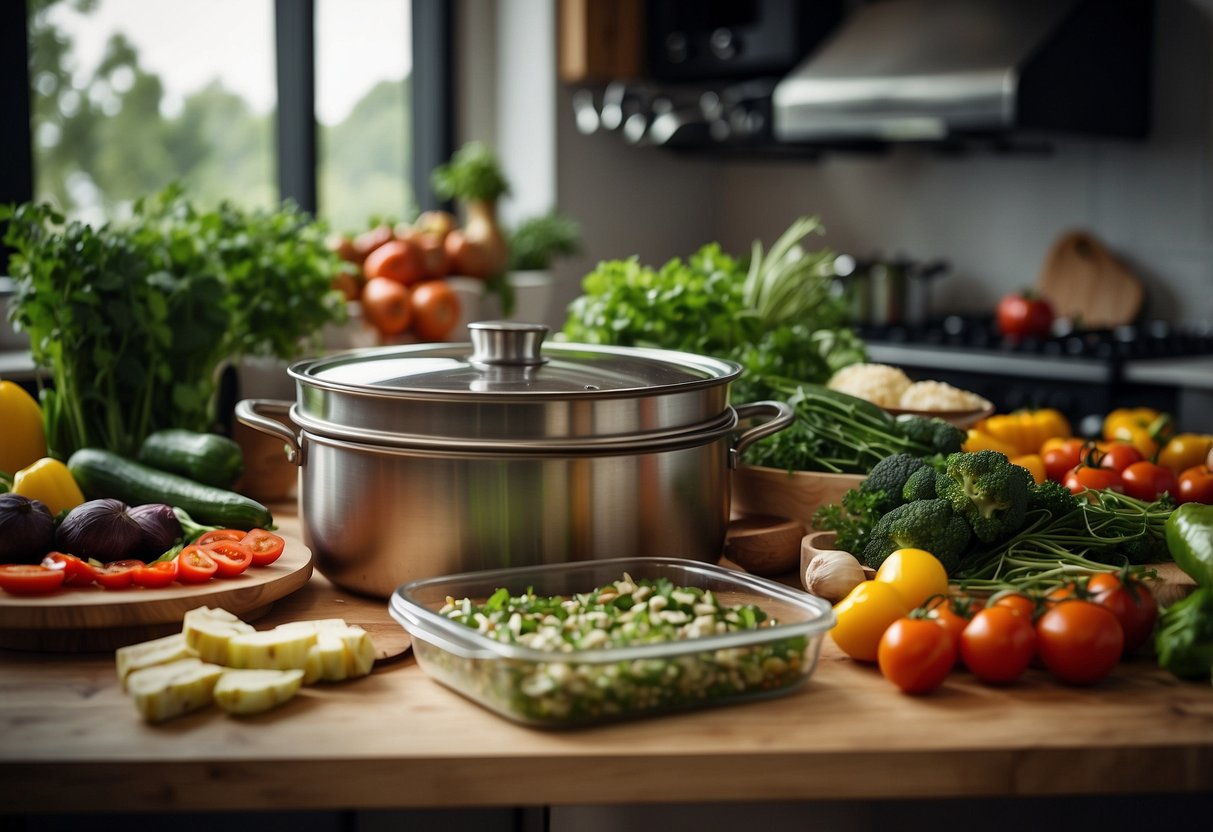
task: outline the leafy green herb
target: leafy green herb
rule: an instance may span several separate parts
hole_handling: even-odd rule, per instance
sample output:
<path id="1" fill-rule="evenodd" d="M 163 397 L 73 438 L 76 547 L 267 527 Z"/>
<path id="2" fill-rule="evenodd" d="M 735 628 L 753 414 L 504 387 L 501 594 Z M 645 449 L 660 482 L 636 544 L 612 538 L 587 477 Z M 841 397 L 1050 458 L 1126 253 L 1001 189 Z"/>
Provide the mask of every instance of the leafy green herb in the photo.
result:
<path id="1" fill-rule="evenodd" d="M 469 142 L 456 151 L 448 162 L 437 167 L 431 172 L 431 184 L 436 194 L 443 199 L 457 199 L 467 201 L 494 201 L 510 191 L 510 186 L 493 151 L 485 144 L 478 142 Z"/>
<path id="2" fill-rule="evenodd" d="M 833 258 L 826 250 L 806 254 L 799 242 L 819 228 L 812 218 L 795 222 L 765 256 L 757 244 L 748 265 L 725 253 L 716 242 L 704 246 L 685 260 L 674 258 L 656 270 L 635 259 L 605 261 L 582 280 L 583 294 L 571 303 L 562 334 L 570 340 L 589 343 L 663 347 L 736 360 L 747 370 L 733 390 L 741 399 L 769 397 L 776 379 L 824 382 L 836 368 L 864 359 L 863 344 L 849 328 L 846 306 L 828 292 L 831 275 L 825 263 Z"/>
<path id="3" fill-rule="evenodd" d="M 144 437 L 156 429 L 179 427 L 206 431 L 215 424 L 219 369 L 246 354 L 294 358 L 318 337 L 321 326 L 344 315 L 344 304 L 330 286 L 340 264 L 324 244 L 324 230 L 288 203 L 279 210 L 244 212 L 226 203 L 214 211 L 200 211 L 190 204 L 179 187 L 173 187 L 136 204 L 131 222 L 94 227 L 66 219 L 48 204 L 0 205 L 0 222 L 8 221 L 4 240 L 14 251 L 8 267 L 18 286 L 11 315 L 30 336 L 34 360 L 51 370 L 52 385 L 41 392 L 48 445 L 62 459 L 81 447 L 100 447 L 133 457 Z"/>
<path id="4" fill-rule="evenodd" d="M 577 222 L 554 211 L 525 220 L 507 235 L 509 246 L 509 268 L 514 271 L 547 269 L 556 257 L 573 255 L 579 251 L 581 231 Z"/>

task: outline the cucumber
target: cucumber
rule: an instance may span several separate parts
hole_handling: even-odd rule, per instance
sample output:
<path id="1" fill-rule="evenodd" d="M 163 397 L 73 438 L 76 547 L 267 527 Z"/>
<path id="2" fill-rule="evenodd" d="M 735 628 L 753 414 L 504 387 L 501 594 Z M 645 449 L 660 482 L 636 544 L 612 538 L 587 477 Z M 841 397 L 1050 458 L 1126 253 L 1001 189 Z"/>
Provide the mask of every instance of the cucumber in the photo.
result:
<path id="1" fill-rule="evenodd" d="M 138 453 L 138 461 L 151 467 L 183 476 L 200 483 L 220 488 L 229 488 L 238 480 L 244 469 L 243 453 L 239 444 L 227 437 L 211 433 L 204 433 L 181 429 L 167 429 L 154 432 L 145 438 Z"/>
<path id="2" fill-rule="evenodd" d="M 116 498 L 130 505 L 162 503 L 183 509 L 196 521 L 202 524 L 247 530 L 272 527 L 272 513 L 263 504 L 235 492 L 203 484 L 182 476 L 150 467 L 99 448 L 83 448 L 73 453 L 66 465 L 84 493 L 91 499 Z"/>

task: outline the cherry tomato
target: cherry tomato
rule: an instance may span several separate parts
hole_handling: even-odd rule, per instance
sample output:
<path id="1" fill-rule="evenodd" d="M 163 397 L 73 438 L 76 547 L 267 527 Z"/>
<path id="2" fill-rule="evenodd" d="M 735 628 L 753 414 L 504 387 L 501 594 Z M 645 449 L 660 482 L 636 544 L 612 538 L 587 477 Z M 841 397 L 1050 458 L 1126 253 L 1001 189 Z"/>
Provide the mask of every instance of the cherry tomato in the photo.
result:
<path id="1" fill-rule="evenodd" d="M 1152 592 L 1139 581 L 1129 576 L 1123 579 L 1112 573 L 1101 573 L 1091 577 L 1087 585 L 1090 600 L 1108 609 L 1115 617 L 1121 626 L 1124 638 L 1123 654 L 1128 655 L 1136 650 L 1149 639 L 1153 632 L 1158 615 L 1158 604 Z"/>
<path id="2" fill-rule="evenodd" d="M 362 308 L 367 321 L 373 325 L 381 334 L 389 336 L 405 332 L 410 326 L 412 319 L 412 309 L 409 289 L 400 283 L 385 277 L 372 277 L 363 286 L 361 297 Z"/>
<path id="3" fill-rule="evenodd" d="M 146 565 L 142 560 L 126 559 L 107 563 L 94 569 L 96 582 L 107 589 L 123 589 L 132 585 L 136 571 Z"/>
<path id="4" fill-rule="evenodd" d="M 1123 478 L 1119 472 L 1110 468 L 1090 466 L 1084 463 L 1073 468 L 1066 476 L 1063 483 L 1073 494 L 1079 494 L 1086 490 L 1112 490 L 1124 493 Z"/>
<path id="5" fill-rule="evenodd" d="M 989 606 L 1005 607 L 1031 620 L 1034 618 L 1037 608 L 1036 602 L 1026 594 L 1011 591 L 997 594 L 990 602 Z"/>
<path id="6" fill-rule="evenodd" d="M 957 645 L 947 629 L 926 618 L 903 617 L 892 623 L 881 636 L 878 647 L 878 665 L 882 675 L 904 692 L 910 694 L 923 694 L 936 690 L 950 673 L 957 660 Z"/>
<path id="7" fill-rule="evenodd" d="M 205 546 L 212 542 L 219 540 L 227 540 L 239 542 L 246 536 L 247 532 L 235 529 L 219 529 L 206 532 L 193 541 L 193 545 L 201 546 Z"/>
<path id="8" fill-rule="evenodd" d="M 51 568 L 38 564 L 0 564 L 0 589 L 10 594 L 24 596 L 48 594 L 57 591 L 65 581 L 65 569 Z"/>
<path id="9" fill-rule="evenodd" d="M 907 614 L 911 608 L 891 584 L 873 580 L 865 580 L 852 589 L 850 593 L 835 605 L 836 623 L 830 632 L 832 639 L 848 656 L 859 661 L 873 662 L 877 661 L 880 638 L 889 625 Z"/>
<path id="10" fill-rule="evenodd" d="M 913 548 L 902 548 L 894 551 L 881 563 L 873 579 L 891 584 L 910 608 L 919 607 L 933 596 L 946 595 L 948 591 L 948 576 L 945 568 L 937 558 L 925 550 Z"/>
<path id="11" fill-rule="evenodd" d="M 1042 454 L 1047 478 L 1057 482 L 1063 482 L 1070 470 L 1079 465 L 1082 460 L 1086 444 L 1085 440 L 1073 438 L 1059 440 L 1042 448 Z"/>
<path id="12" fill-rule="evenodd" d="M 1103 446 L 1102 455 L 1099 456 L 1099 467 L 1109 468 L 1122 473 L 1127 467 L 1144 459 L 1140 451 L 1132 445 L 1124 442 L 1110 442 Z"/>
<path id="13" fill-rule="evenodd" d="M 253 529 L 238 542 L 252 553 L 252 565 L 257 566 L 266 566 L 277 560 L 285 549 L 285 542 L 283 538 L 264 529 Z"/>
<path id="14" fill-rule="evenodd" d="M 160 588 L 170 585 L 178 576 L 178 564 L 176 560 L 156 561 L 145 565 L 135 570 L 133 578 L 134 584 L 147 588 Z"/>
<path id="15" fill-rule="evenodd" d="M 195 544 L 184 547 L 177 557 L 178 571 L 177 579 L 183 583 L 203 583 L 213 578 L 216 574 L 218 567 L 208 548 Z"/>
<path id="16" fill-rule="evenodd" d="M 216 565 L 215 576 L 219 578 L 230 578 L 235 577 L 246 571 L 253 562 L 253 554 L 248 548 L 239 543 L 225 540 L 211 542 L 204 548 Z"/>
<path id="17" fill-rule="evenodd" d="M 1121 658 L 1125 638 L 1116 617 L 1106 608 L 1090 601 L 1075 599 L 1058 604 L 1045 612 L 1038 621 L 1036 627 L 1039 655 L 1046 668 L 1062 681 L 1077 685 L 1093 684 L 1106 677 Z"/>
<path id="18" fill-rule="evenodd" d="M 1045 299 L 1033 296 L 1030 292 L 1024 291 L 1006 295 L 999 301 L 996 312 L 998 330 L 1004 335 L 1017 338 L 1029 336 L 1042 337 L 1050 334 L 1054 314 L 1051 306 Z"/>
<path id="19" fill-rule="evenodd" d="M 949 632 L 958 650 L 961 634 L 968 623 L 971 616 L 968 611 L 958 607 L 950 598 L 941 598 L 927 606 L 926 617 L 941 626 Z M 955 660 L 959 661 L 959 651 Z"/>
<path id="20" fill-rule="evenodd" d="M 1177 503 L 1195 502 L 1204 503 L 1213 503 L 1213 472 L 1208 465 L 1198 465 L 1185 470 L 1179 475 L 1175 495 Z"/>
<path id="21" fill-rule="evenodd" d="M 77 587 L 89 586 L 95 583 L 95 571 L 91 564 L 74 555 L 58 552 L 51 552 L 42 560 L 42 565 L 52 569 L 60 569 L 64 571 L 63 585 Z"/>
<path id="22" fill-rule="evenodd" d="M 451 332 L 459 321 L 460 311 L 460 302 L 458 296 L 444 280 L 431 280 L 416 286 L 412 291 L 411 298 L 413 323 L 412 330 L 421 341 L 441 341 Z"/>
<path id="23" fill-rule="evenodd" d="M 1008 684 L 1020 677 L 1035 655 L 1036 635 L 1030 619 L 1007 607 L 986 607 L 977 613 L 963 631 L 960 646 L 960 653 L 966 667 L 981 681 L 996 684 Z"/>
<path id="24" fill-rule="evenodd" d="M 1155 501 L 1164 493 L 1175 494 L 1177 489 L 1177 478 L 1171 470 L 1147 460 L 1142 460 L 1129 464 L 1121 473 L 1125 493 L 1132 497 L 1149 502 Z"/>

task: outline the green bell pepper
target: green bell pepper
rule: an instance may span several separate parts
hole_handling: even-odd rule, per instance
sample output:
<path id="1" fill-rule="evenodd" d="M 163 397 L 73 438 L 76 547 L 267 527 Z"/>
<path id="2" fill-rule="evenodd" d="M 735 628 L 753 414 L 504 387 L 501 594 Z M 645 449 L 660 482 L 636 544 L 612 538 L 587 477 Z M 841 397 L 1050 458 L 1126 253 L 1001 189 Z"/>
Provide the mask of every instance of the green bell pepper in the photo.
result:
<path id="1" fill-rule="evenodd" d="M 1200 587 L 1187 597 L 1166 608 L 1161 612 L 1155 637 L 1155 644 L 1159 665 L 1181 679 L 1208 680 L 1213 672 L 1213 588 Z"/>
<path id="2" fill-rule="evenodd" d="M 1202 587 L 1213 587 L 1213 505 L 1191 502 L 1182 504 L 1172 512 L 1165 523 L 1165 533 L 1168 550 L 1176 564 Z"/>

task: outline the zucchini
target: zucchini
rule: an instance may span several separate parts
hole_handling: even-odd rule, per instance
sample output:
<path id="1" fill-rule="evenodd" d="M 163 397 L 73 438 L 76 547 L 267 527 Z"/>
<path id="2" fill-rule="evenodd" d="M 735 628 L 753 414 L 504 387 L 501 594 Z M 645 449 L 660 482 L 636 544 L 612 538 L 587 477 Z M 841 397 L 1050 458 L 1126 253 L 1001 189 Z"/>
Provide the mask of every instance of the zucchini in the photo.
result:
<path id="1" fill-rule="evenodd" d="M 238 480 L 244 469 L 243 453 L 239 444 L 225 436 L 182 429 L 166 429 L 154 432 L 145 438 L 138 453 L 138 461 L 150 467 L 177 474 L 200 483 L 220 488 L 230 488 Z"/>
<path id="2" fill-rule="evenodd" d="M 245 496 L 229 490 L 203 484 L 182 476 L 150 467 L 100 448 L 83 448 L 73 453 L 66 466 L 89 499 L 116 498 L 130 505 L 162 503 L 183 509 L 198 523 L 246 530 L 272 527 L 272 514 L 266 506 Z"/>

